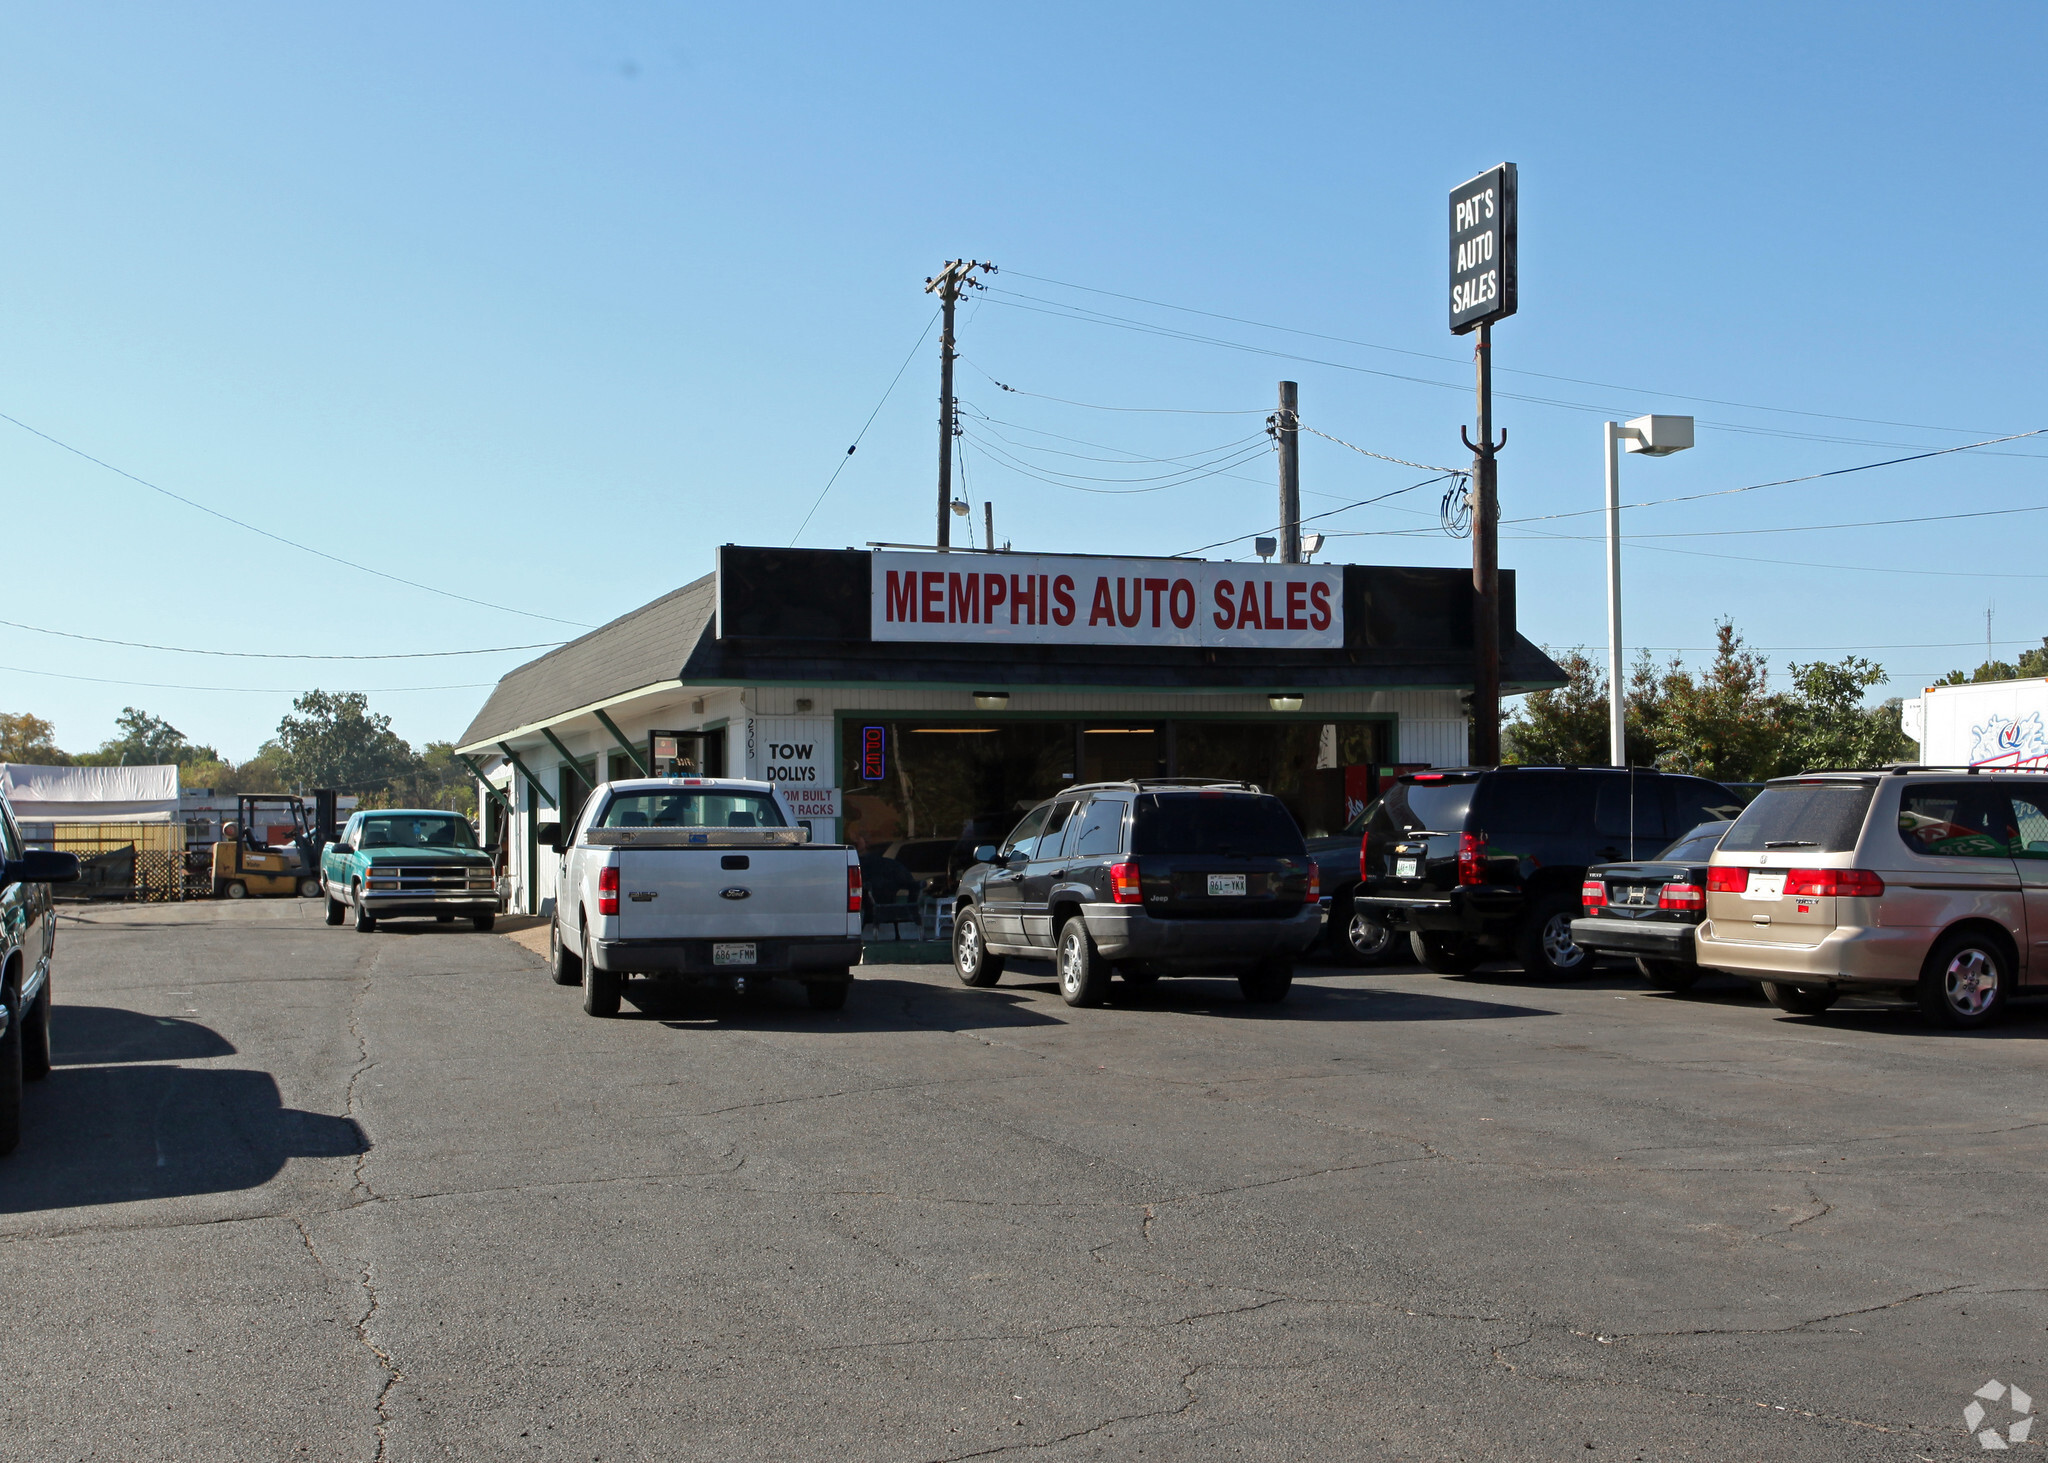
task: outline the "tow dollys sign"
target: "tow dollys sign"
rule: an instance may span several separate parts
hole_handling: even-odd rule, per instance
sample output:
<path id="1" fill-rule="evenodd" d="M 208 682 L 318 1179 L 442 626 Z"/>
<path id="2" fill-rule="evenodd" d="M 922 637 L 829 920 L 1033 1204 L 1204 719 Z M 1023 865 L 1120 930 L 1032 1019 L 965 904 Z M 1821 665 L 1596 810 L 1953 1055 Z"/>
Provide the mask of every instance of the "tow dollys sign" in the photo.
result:
<path id="1" fill-rule="evenodd" d="M 871 633 L 875 641 L 1275 648 L 1342 648 L 1342 567 L 1025 555 L 1021 554 L 872 554 Z"/>

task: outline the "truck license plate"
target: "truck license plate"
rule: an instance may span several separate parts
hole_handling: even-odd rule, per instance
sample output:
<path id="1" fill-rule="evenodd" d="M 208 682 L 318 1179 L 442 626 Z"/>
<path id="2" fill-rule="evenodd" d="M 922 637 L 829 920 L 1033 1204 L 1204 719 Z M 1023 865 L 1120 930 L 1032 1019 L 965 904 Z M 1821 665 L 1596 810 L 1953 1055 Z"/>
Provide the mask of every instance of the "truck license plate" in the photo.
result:
<path id="1" fill-rule="evenodd" d="M 1210 897 L 1240 897 L 1246 894 L 1246 876 L 1241 874 L 1209 874 L 1207 878 L 1207 892 Z"/>
<path id="2" fill-rule="evenodd" d="M 1413 858 L 1396 859 L 1395 866 L 1395 877 L 1409 879 L 1420 877 L 1420 860 Z"/>
<path id="3" fill-rule="evenodd" d="M 756 964 L 756 945 L 751 942 L 739 943 L 713 943 L 712 956 L 714 966 L 750 966 Z"/>

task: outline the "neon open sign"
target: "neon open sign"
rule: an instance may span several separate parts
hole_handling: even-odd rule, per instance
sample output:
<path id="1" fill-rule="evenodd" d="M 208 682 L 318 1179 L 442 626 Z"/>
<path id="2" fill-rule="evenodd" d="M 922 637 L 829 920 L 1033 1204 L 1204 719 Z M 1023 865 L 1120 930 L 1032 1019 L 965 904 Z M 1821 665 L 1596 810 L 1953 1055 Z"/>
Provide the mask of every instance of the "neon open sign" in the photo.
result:
<path id="1" fill-rule="evenodd" d="M 882 726 L 866 726 L 861 729 L 861 776 L 864 781 L 878 782 L 886 778 L 886 728 Z"/>

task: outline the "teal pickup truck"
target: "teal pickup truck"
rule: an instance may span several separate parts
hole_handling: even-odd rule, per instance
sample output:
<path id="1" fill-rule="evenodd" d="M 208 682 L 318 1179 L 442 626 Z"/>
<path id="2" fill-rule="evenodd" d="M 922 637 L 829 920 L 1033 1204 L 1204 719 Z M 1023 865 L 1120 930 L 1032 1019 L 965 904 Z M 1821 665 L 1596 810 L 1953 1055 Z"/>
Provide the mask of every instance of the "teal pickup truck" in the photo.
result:
<path id="1" fill-rule="evenodd" d="M 491 931 L 499 906 L 494 868 L 488 854 L 477 846 L 471 824 L 462 815 L 444 810 L 376 809 L 353 813 L 337 841 L 327 846 L 321 855 L 320 880 L 326 899 L 326 923 L 339 926 L 352 910 L 357 932 L 372 933 L 382 917 L 431 917 L 443 923 L 466 916 L 478 932 Z"/>

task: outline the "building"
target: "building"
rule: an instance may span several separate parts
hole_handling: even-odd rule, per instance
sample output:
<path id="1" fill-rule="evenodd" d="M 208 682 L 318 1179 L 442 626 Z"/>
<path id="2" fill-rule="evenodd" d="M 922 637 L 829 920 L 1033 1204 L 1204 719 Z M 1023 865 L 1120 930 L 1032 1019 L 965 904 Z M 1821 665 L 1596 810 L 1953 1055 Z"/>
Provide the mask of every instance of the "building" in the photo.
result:
<path id="1" fill-rule="evenodd" d="M 486 785 L 486 842 L 504 845 L 514 910 L 551 908 L 553 861 L 539 858 L 534 827 L 574 812 L 595 783 L 651 770 L 754 777 L 780 783 L 818 839 L 852 841 L 874 852 L 908 839 L 972 844 L 1000 838 L 1018 812 L 1067 783 L 1134 776 L 1209 776 L 1251 779 L 1283 798 L 1308 834 L 1339 830 L 1393 769 L 1465 762 L 1471 654 L 1471 576 L 1459 570 L 1051 555 L 762 549 L 725 545 L 714 572 L 506 674 L 465 731 L 457 749 Z M 1502 683 L 1509 692 L 1563 685 L 1564 672 L 1514 630 L 1514 575 L 1502 571 Z"/>

